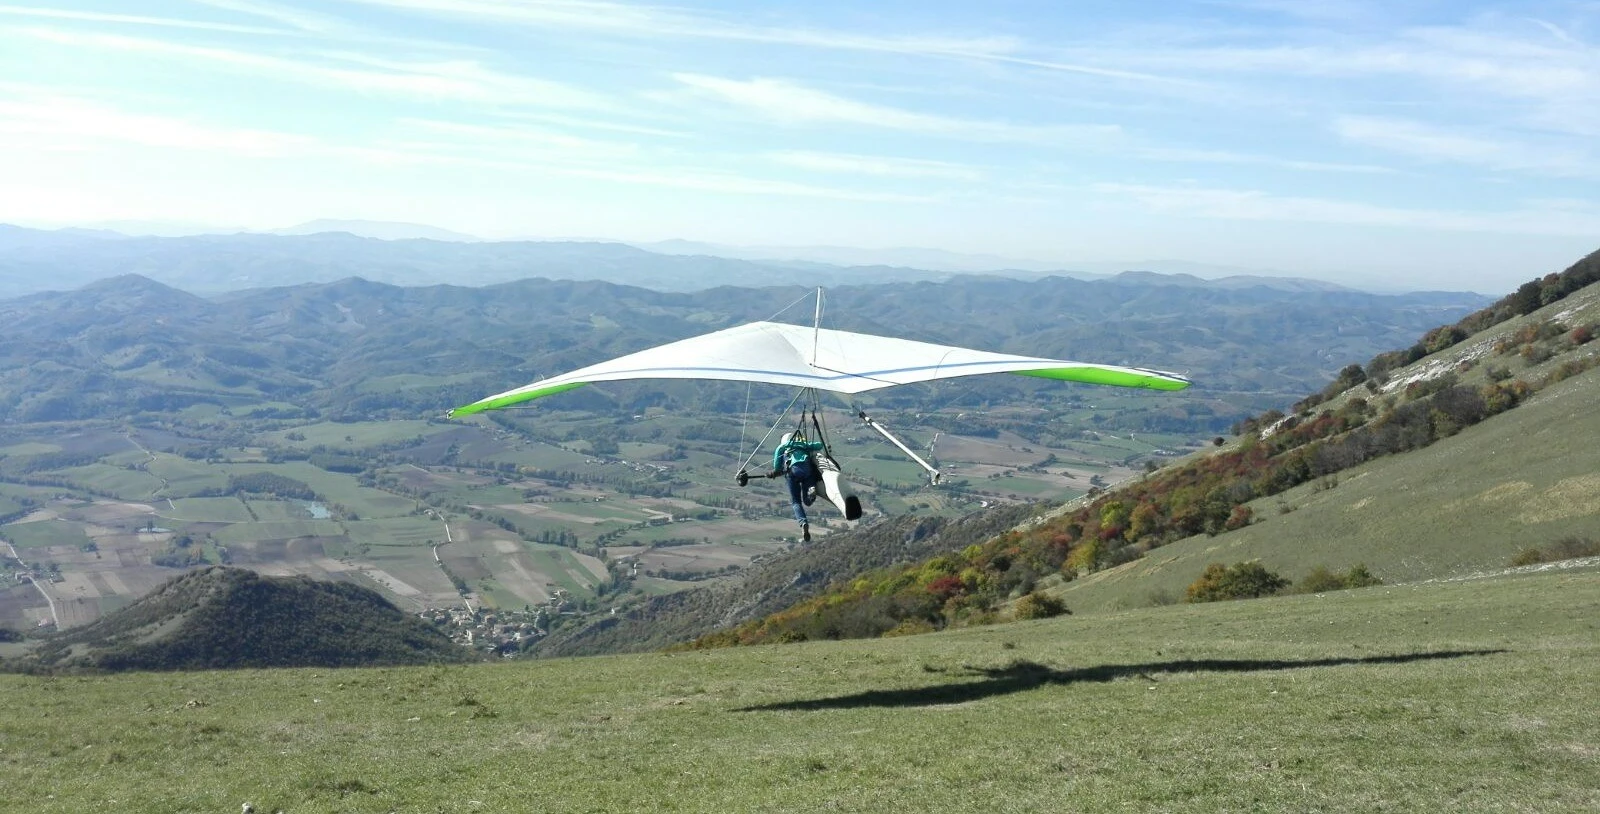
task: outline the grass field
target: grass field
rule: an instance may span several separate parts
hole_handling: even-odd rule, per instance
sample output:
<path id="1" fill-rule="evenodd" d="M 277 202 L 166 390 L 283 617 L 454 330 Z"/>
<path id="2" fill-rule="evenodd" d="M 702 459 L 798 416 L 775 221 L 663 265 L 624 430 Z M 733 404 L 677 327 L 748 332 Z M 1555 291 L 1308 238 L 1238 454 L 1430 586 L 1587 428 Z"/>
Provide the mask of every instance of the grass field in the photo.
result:
<path id="1" fill-rule="evenodd" d="M 256 521 L 265 522 L 275 522 L 311 519 L 311 515 L 305 505 L 298 502 L 271 500 L 247 500 L 245 502 Z"/>
<path id="2" fill-rule="evenodd" d="M 343 524 L 348 535 L 354 542 L 377 546 L 423 546 L 445 542 L 444 526 L 437 520 L 430 517 L 404 517 L 365 521 L 351 521 Z"/>
<path id="3" fill-rule="evenodd" d="M 444 425 L 433 425 L 421 420 L 395 420 L 345 423 L 323 422 L 296 427 L 293 431 L 298 436 L 304 436 L 304 440 L 288 440 L 289 430 L 265 434 L 273 444 L 281 446 L 309 448 L 321 445 L 332 449 L 348 451 L 403 441 L 451 428 Z"/>
<path id="4" fill-rule="evenodd" d="M 89 491 L 127 500 L 144 500 L 153 496 L 163 487 L 160 478 L 142 470 L 133 470 L 99 463 L 62 470 L 62 474 Z"/>
<path id="5" fill-rule="evenodd" d="M 80 524 L 64 520 L 44 520 L 40 521 L 0 526 L 0 537 L 3 537 L 18 549 L 39 548 L 55 546 L 66 546 L 79 547 L 91 541 Z"/>
<path id="6" fill-rule="evenodd" d="M 21 457 L 48 454 L 62 451 L 62 447 L 56 444 L 37 442 L 26 442 L 5 446 L 0 446 L 0 458 L 11 456 Z"/>
<path id="7" fill-rule="evenodd" d="M 326 499 L 343 505 L 363 519 L 403 516 L 416 508 L 416 501 L 374 489 L 360 486 L 352 476 L 324 470 L 304 462 L 290 462 L 281 464 L 226 464 L 219 467 L 229 474 L 244 474 L 254 472 L 268 472 L 297 480 L 308 485 L 318 494 Z"/>
<path id="8" fill-rule="evenodd" d="M 207 497 L 203 498 L 172 498 L 170 510 L 164 511 L 163 515 L 178 520 L 193 522 L 215 522 L 242 523 L 251 521 L 251 515 L 244 502 L 235 497 Z"/>
<path id="9" fill-rule="evenodd" d="M 465 373 L 447 376 L 415 374 L 401 374 L 371 378 L 361 381 L 357 388 L 359 392 L 378 393 L 398 392 L 403 390 L 432 388 L 471 381 L 476 378 L 476 374 Z"/>
<path id="10" fill-rule="evenodd" d="M 201 462 L 189 460 L 178 456 L 161 453 L 156 453 L 154 459 L 142 465 L 149 473 L 167 482 L 167 489 L 161 494 L 170 496 L 187 495 L 206 489 L 221 489 L 227 485 L 226 477 L 211 466 Z"/>
<path id="11" fill-rule="evenodd" d="M 343 531 L 339 523 L 331 520 L 300 520 L 238 524 L 227 526 L 213 533 L 217 541 L 225 545 L 260 540 L 279 540 L 303 537 L 330 537 L 342 535 Z"/>
<path id="12" fill-rule="evenodd" d="M 55 678 L 0 676 L 12 712 L 0 720 L 8 806 L 31 812 L 129 811 L 212 812 L 236 810 L 246 800 L 262 811 L 1056 811 L 1234 811 L 1587 812 L 1600 807 L 1600 733 L 1593 725 L 1593 676 L 1600 672 L 1600 573 L 1508 577 L 1478 582 L 1378 588 L 1337 594 L 1088 615 L 890 640 L 818 643 L 693 653 L 406 669 L 255 671 Z"/>

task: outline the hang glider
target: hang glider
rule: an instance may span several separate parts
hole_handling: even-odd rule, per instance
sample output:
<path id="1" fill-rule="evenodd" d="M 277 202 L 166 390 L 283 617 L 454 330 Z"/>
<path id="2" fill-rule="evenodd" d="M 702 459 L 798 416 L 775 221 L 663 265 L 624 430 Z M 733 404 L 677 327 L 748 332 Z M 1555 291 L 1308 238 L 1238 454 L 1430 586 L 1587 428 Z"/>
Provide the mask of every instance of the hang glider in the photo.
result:
<path id="1" fill-rule="evenodd" d="M 849 395 L 897 385 L 984 374 L 1007 373 L 1057 380 L 1168 391 L 1185 389 L 1191 382 L 1180 375 L 1163 371 L 1003 354 L 867 334 L 771 322 L 755 322 L 655 347 L 487 397 L 449 412 L 452 418 L 512 406 L 594 383 L 646 379 L 693 379 L 767 383 L 829 391 Z"/>
<path id="2" fill-rule="evenodd" d="M 1184 376 L 1163 371 L 1004 354 L 874 335 L 821 328 L 822 292 L 818 289 L 815 324 L 810 327 L 766 321 L 747 324 L 651 348 L 491 396 L 450 411 L 452 418 L 510 407 L 593 383 L 636 380 L 718 380 L 793 386 L 810 396 L 810 428 L 803 409 L 794 435 L 804 437 L 813 432 L 821 450 L 799 456 L 810 466 L 791 465 L 788 470 L 792 503 L 804 540 L 811 539 L 804 506 L 819 498 L 833 505 L 850 521 L 862 516 L 861 502 L 845 487 L 822 422 L 817 390 L 849 395 L 886 387 L 983 374 L 1006 373 L 1057 380 L 1168 391 L 1184 389 L 1191 384 Z M 927 471 L 932 484 L 938 484 L 942 473 L 864 411 L 857 416 Z M 753 451 L 734 477 L 742 488 L 752 479 L 745 468 L 757 454 Z"/>

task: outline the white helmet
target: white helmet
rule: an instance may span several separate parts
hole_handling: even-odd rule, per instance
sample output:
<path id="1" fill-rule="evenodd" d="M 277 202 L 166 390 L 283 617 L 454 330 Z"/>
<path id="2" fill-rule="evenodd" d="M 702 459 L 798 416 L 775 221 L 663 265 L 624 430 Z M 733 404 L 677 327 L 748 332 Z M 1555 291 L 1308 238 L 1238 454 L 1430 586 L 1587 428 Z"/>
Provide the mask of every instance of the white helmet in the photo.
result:
<path id="1" fill-rule="evenodd" d="M 783 435 L 780 441 L 780 446 L 789 444 L 792 440 L 795 434 L 791 432 Z"/>

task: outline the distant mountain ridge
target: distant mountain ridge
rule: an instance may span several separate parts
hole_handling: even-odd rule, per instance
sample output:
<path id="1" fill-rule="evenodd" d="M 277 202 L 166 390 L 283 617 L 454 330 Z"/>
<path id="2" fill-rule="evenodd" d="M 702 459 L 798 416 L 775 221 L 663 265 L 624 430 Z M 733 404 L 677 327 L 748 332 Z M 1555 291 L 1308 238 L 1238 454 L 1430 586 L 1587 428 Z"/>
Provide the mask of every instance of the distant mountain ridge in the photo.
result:
<path id="1" fill-rule="evenodd" d="M 665 291 L 694 291 L 723 285 L 778 284 L 796 280 L 812 286 L 948 279 L 949 273 L 909 269 L 874 269 L 870 272 L 836 267 L 811 268 L 802 273 L 786 266 L 717 257 L 661 255 L 613 242 L 459 242 L 437 239 L 364 237 L 342 230 L 283 235 L 247 233 L 177 237 L 128 237 L 113 239 L 71 231 L 43 231 L 0 225 L 0 298 L 52 290 L 72 290 L 98 279 L 132 273 L 195 293 L 220 293 L 268 287 L 331 282 L 352 277 L 403 286 L 453 285 L 482 286 L 532 279 L 598 280 Z"/>
<path id="2" fill-rule="evenodd" d="M 26 661 L 8 667 L 40 670 L 180 670 L 282 667 L 351 667 L 463 662 L 470 654 L 424 620 L 401 612 L 375 591 L 352 583 L 315 581 L 305 577 L 270 577 L 244 569 L 212 566 L 178 576 L 132 604 L 84 626 L 57 635 L 40 646 Z"/>
<path id="3" fill-rule="evenodd" d="M 172 237 L 131 237 L 111 231 L 82 229 L 40 230 L 0 224 L 0 298 L 51 290 L 69 290 L 103 278 L 131 272 L 194 293 L 219 293 L 266 287 L 330 282 L 351 277 L 404 286 L 447 284 L 481 286 L 532 278 L 604 281 L 665 291 L 699 291 L 726 285 L 789 284 L 828 286 L 947 281 L 965 273 L 1033 281 L 1053 275 L 1089 280 L 1133 274 L 1139 282 L 1206 287 L 1261 286 L 1283 290 L 1349 290 L 1331 283 L 1193 263 L 1103 264 L 1102 272 L 1063 269 L 1040 263 L 1013 265 L 1004 257 L 958 255 L 959 263 L 934 250 L 859 251 L 839 249 L 831 263 L 782 255 L 739 257 L 736 248 L 669 240 L 660 252 L 613 241 L 483 241 L 472 236 L 418 224 L 359 221 L 318 220 L 268 233 L 243 232 Z"/>
<path id="4" fill-rule="evenodd" d="M 319 219 L 284 228 L 269 230 L 270 234 L 285 235 L 307 235 L 325 233 L 345 233 L 361 237 L 385 240 L 402 240 L 421 239 L 451 242 L 481 242 L 482 238 L 450 230 L 423 224 L 361 220 Z"/>

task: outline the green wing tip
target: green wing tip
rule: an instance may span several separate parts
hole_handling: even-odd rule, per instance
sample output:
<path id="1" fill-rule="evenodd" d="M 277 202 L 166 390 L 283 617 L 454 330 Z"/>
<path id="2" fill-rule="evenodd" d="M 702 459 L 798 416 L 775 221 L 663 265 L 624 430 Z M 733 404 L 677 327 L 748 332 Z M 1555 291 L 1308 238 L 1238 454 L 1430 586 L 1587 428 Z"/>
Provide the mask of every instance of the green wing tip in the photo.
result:
<path id="1" fill-rule="evenodd" d="M 1100 367 L 1059 367 L 1017 371 L 1016 374 L 1041 378 L 1134 388 L 1142 388 L 1172 391 L 1184 389 L 1192 383 L 1188 380 L 1175 374 L 1135 369 L 1119 370 L 1110 370 Z"/>
<path id="2" fill-rule="evenodd" d="M 448 414 L 452 418 L 466 416 L 525 402 L 557 393 L 564 392 L 582 386 L 587 382 L 570 382 L 539 389 L 516 392 L 513 396 L 504 394 L 450 410 Z"/>

